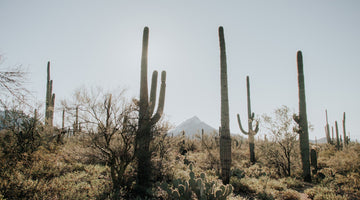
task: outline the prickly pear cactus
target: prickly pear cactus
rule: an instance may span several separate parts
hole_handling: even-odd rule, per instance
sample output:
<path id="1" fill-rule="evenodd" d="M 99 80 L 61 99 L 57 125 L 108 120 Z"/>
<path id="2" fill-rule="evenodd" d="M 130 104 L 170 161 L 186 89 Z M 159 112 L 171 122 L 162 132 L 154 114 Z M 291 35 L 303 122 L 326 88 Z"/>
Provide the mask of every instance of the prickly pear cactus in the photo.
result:
<path id="1" fill-rule="evenodd" d="M 234 188 L 230 185 L 226 185 L 226 186 L 215 181 L 207 181 L 205 174 L 201 173 L 199 178 L 196 178 L 195 174 L 192 169 L 193 167 L 191 163 L 190 168 L 190 174 L 189 172 L 190 180 L 184 180 L 178 179 L 173 181 L 172 184 L 162 183 L 160 187 L 165 191 L 166 191 L 171 199 L 178 199 L 183 200 L 192 199 L 195 197 L 200 200 L 225 200 L 232 192 Z"/>

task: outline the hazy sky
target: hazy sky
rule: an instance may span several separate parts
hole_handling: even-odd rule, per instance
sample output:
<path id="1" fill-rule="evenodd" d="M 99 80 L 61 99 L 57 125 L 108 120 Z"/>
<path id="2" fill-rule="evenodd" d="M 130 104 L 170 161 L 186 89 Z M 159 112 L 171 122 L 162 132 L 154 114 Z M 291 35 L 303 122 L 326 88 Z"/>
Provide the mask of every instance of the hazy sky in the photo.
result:
<path id="1" fill-rule="evenodd" d="M 246 1 L 192 0 L 134 1 L 48 0 L 0 0 L 0 53 L 2 57 L 1 67 L 21 65 L 29 71 L 29 87 L 34 93 L 37 99 L 44 102 L 46 81 L 46 62 L 51 61 L 52 76 L 57 106 L 61 99 L 68 99 L 76 89 L 83 86 L 101 86 L 105 88 L 128 88 L 128 97 L 137 97 L 139 92 L 140 66 L 142 35 L 144 26 L 150 27 L 149 50 L 149 78 L 153 70 L 167 70 L 167 82 L 165 108 L 166 118 L 176 125 L 189 118 L 196 115 L 203 121 L 216 128 L 220 123 L 220 64 L 218 34 L 218 26 L 224 26 L 227 53 L 231 132 L 239 132 L 235 114 L 239 113 L 244 121 L 247 117 L 246 104 L 246 75 L 250 76 L 251 87 L 252 109 L 258 117 L 265 113 L 270 113 L 282 105 L 287 105 L 294 111 L 298 111 L 298 98 L 296 56 L 298 49 L 303 51 L 308 120 L 315 128 L 310 134 L 310 138 L 324 137 L 325 109 L 328 109 L 331 126 L 336 119 L 341 124 L 343 111 L 347 113 L 347 130 L 353 138 L 360 138 L 360 95 L 359 91 L 360 79 L 359 57 L 360 53 L 360 1 L 339 0 L 279 1 Z M 60 115 L 55 119 L 59 125 Z"/>

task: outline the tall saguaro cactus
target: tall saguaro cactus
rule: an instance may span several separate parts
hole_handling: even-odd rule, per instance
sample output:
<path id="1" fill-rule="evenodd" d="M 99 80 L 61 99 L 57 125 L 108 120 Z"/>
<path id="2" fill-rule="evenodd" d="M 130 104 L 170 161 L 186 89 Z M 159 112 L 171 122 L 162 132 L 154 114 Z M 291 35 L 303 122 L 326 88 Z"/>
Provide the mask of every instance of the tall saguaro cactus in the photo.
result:
<path id="1" fill-rule="evenodd" d="M 340 140 L 339 136 L 338 125 L 337 121 L 335 121 L 335 125 L 336 137 L 336 148 L 339 150 L 341 146 Z"/>
<path id="2" fill-rule="evenodd" d="M 300 128 L 296 131 L 299 133 L 301 157 L 303 174 L 304 181 L 309 182 L 311 182 L 310 166 L 309 153 L 309 141 L 308 126 L 306 110 L 305 86 L 304 79 L 303 66 L 303 62 L 302 53 L 303 52 L 299 51 L 297 53 L 297 62 L 298 78 L 299 100 L 299 114 L 298 116 L 294 116 L 294 120 L 298 123 L 299 127 Z"/>
<path id="3" fill-rule="evenodd" d="M 229 109 L 228 94 L 227 71 L 227 69 L 225 43 L 223 27 L 220 26 L 218 32 L 219 32 L 220 54 L 220 68 L 221 90 L 221 127 L 219 128 L 220 134 L 220 150 L 221 172 L 221 178 L 224 184 L 228 184 L 230 178 L 231 156 L 231 141 L 229 125 Z"/>
<path id="4" fill-rule="evenodd" d="M 343 143 L 345 148 L 347 146 L 348 142 L 348 137 L 346 135 L 345 118 L 345 111 L 343 114 L 343 121 L 342 119 L 343 127 L 343 134 L 344 142 Z"/>
<path id="5" fill-rule="evenodd" d="M 75 135 L 79 133 L 80 132 L 79 117 L 79 106 L 76 106 L 75 111 L 75 120 L 73 124 L 73 134 Z"/>
<path id="6" fill-rule="evenodd" d="M 251 112 L 251 106 L 250 93 L 250 89 L 249 76 L 246 77 L 247 87 L 247 101 L 248 119 L 248 131 L 245 131 L 241 125 L 240 116 L 241 115 L 237 114 L 237 118 L 240 129 L 243 134 L 248 135 L 249 146 L 250 154 L 250 162 L 254 164 L 256 160 L 255 157 L 255 153 L 254 148 L 255 146 L 254 141 L 254 137 L 258 131 L 259 129 L 259 125 L 257 120 L 256 122 L 255 129 L 253 129 L 254 115 L 255 114 Z"/>
<path id="7" fill-rule="evenodd" d="M 63 109 L 62 114 L 62 128 L 61 128 L 63 132 L 65 129 L 65 125 L 64 127 L 65 119 L 65 109 Z"/>
<path id="8" fill-rule="evenodd" d="M 143 196 L 146 195 L 146 190 L 151 187 L 151 153 L 149 148 L 152 137 L 152 129 L 160 119 L 162 115 L 164 106 L 165 99 L 166 77 L 166 72 L 162 70 L 161 77 L 161 83 L 159 99 L 157 110 L 155 113 L 153 113 L 155 109 L 157 82 L 157 78 L 158 74 L 155 70 L 152 75 L 152 80 L 150 94 L 150 99 L 148 93 L 147 70 L 148 45 L 149 29 L 148 27 L 145 27 L 143 33 L 142 53 L 141 64 L 140 96 L 139 105 L 139 114 L 138 129 L 135 140 L 136 144 L 136 155 L 138 163 L 137 168 L 137 183 L 136 187 L 139 194 Z"/>
<path id="9" fill-rule="evenodd" d="M 332 144 L 332 142 L 330 136 L 330 128 L 328 122 L 328 115 L 327 110 L 325 110 L 326 116 L 326 120 L 325 131 L 327 142 L 328 144 Z"/>
<path id="10" fill-rule="evenodd" d="M 50 80 L 50 62 L 48 62 L 47 67 L 47 79 L 46 92 L 46 96 L 45 115 L 45 125 L 47 125 L 51 127 L 53 126 L 54 105 L 55 101 L 55 95 L 56 94 L 52 93 L 53 86 L 53 82 L 54 81 Z"/>

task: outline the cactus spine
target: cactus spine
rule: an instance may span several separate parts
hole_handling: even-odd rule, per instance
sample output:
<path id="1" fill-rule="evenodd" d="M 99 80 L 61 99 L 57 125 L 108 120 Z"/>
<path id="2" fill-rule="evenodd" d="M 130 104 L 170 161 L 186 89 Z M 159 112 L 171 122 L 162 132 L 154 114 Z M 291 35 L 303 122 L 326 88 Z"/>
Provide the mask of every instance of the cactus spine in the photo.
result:
<path id="1" fill-rule="evenodd" d="M 294 120 L 298 123 L 299 127 L 298 134 L 299 132 L 301 157 L 303 174 L 304 181 L 309 182 L 311 182 L 310 166 L 309 155 L 309 145 L 308 126 L 306 110 L 305 86 L 304 80 L 303 65 L 302 52 L 298 50 L 297 55 L 297 60 L 298 78 L 299 100 L 299 114 L 298 116 L 294 116 Z"/>
<path id="2" fill-rule="evenodd" d="M 139 105 L 139 112 L 138 129 L 135 140 L 136 146 L 136 155 L 138 163 L 137 167 L 138 173 L 137 172 L 136 188 L 140 195 L 142 196 L 146 195 L 146 190 L 152 186 L 150 181 L 151 175 L 151 153 L 149 148 L 152 137 L 152 129 L 155 125 L 160 119 L 162 115 L 163 111 L 165 98 L 166 76 L 166 72 L 162 70 L 161 79 L 161 84 L 159 100 L 157 110 L 153 115 L 156 99 L 157 78 L 158 74 L 157 71 L 154 71 L 152 77 L 152 81 L 150 93 L 150 100 L 148 94 L 147 71 L 148 42 L 149 32 L 149 28 L 145 26 L 143 33 L 142 53 L 141 64 L 140 96 Z"/>
<path id="3" fill-rule="evenodd" d="M 326 122 L 325 131 L 327 142 L 328 144 L 332 144 L 332 142 L 330 136 L 330 130 L 328 122 L 328 117 L 327 110 L 325 110 L 326 116 Z"/>
<path id="4" fill-rule="evenodd" d="M 55 95 L 56 94 L 52 93 L 53 86 L 53 82 L 54 81 L 50 80 L 50 62 L 48 62 L 47 65 L 47 78 L 46 93 L 45 118 L 45 125 L 52 127 L 53 125 L 54 106 L 55 100 Z"/>
<path id="5" fill-rule="evenodd" d="M 251 106 L 250 93 L 250 89 L 249 76 L 246 77 L 247 87 L 247 100 L 248 118 L 248 131 L 245 131 L 241 125 L 240 116 L 241 115 L 237 114 L 237 118 L 240 129 L 243 134 L 248 135 L 249 146 L 250 154 L 250 160 L 253 165 L 256 161 L 255 156 L 254 146 L 255 147 L 254 141 L 254 137 L 258 131 L 259 129 L 259 125 L 257 120 L 256 123 L 254 131 L 253 129 L 254 115 L 255 114 L 251 112 Z"/>
<path id="6" fill-rule="evenodd" d="M 231 153 L 231 142 L 229 126 L 229 107 L 228 96 L 227 69 L 226 56 L 225 43 L 223 27 L 220 26 L 218 32 L 219 32 L 220 54 L 220 68 L 221 90 L 221 127 L 219 128 L 220 138 L 220 150 L 221 172 L 221 178 L 224 184 L 228 184 L 230 180 Z"/>

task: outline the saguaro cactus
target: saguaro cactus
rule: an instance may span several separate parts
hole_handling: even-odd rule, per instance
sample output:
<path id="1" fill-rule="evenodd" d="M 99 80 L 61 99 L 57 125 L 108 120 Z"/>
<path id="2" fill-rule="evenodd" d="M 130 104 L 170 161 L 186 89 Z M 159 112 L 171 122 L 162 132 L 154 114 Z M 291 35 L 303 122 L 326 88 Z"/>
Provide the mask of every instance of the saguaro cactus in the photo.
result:
<path id="1" fill-rule="evenodd" d="M 327 110 L 325 110 L 326 116 L 326 120 L 325 131 L 327 142 L 328 144 L 332 144 L 332 142 L 330 136 L 330 130 L 328 122 L 328 117 Z"/>
<path id="2" fill-rule="evenodd" d="M 259 129 L 259 125 L 257 120 L 256 123 L 254 131 L 253 129 L 254 115 L 255 114 L 251 112 L 250 90 L 249 76 L 246 77 L 247 87 L 247 100 L 248 118 L 248 131 L 245 131 L 241 125 L 240 116 L 241 115 L 237 114 L 237 118 L 240 129 L 243 134 L 248 135 L 249 146 L 250 154 L 250 160 L 253 165 L 256 161 L 255 156 L 254 146 L 255 147 L 254 141 L 254 137 L 258 131 Z"/>
<path id="3" fill-rule="evenodd" d="M 221 127 L 219 128 L 220 134 L 220 150 L 221 172 L 221 178 L 224 184 L 228 184 L 230 179 L 231 154 L 231 141 L 229 125 L 229 105 L 228 98 L 227 69 L 226 56 L 225 43 L 223 27 L 220 26 L 218 30 L 219 34 L 220 52 L 220 68 L 221 90 Z"/>
<path id="4" fill-rule="evenodd" d="M 53 86 L 53 82 L 54 81 L 50 80 L 50 62 L 48 62 L 47 67 L 47 79 L 46 92 L 46 96 L 45 115 L 45 125 L 47 125 L 51 127 L 53 126 L 54 105 L 55 101 L 55 95 L 56 94 L 52 93 Z"/>
<path id="5" fill-rule="evenodd" d="M 65 109 L 63 109 L 62 114 L 62 131 L 66 130 L 65 129 L 64 125 L 65 121 Z"/>
<path id="6" fill-rule="evenodd" d="M 139 105 L 139 112 L 138 129 L 135 140 L 136 146 L 136 155 L 138 163 L 137 168 L 137 183 L 136 187 L 139 194 L 143 196 L 146 195 L 146 190 L 151 187 L 151 153 L 149 148 L 152 137 L 152 129 L 154 126 L 160 119 L 162 115 L 164 106 L 165 98 L 166 76 L 166 72 L 162 70 L 161 79 L 161 85 L 158 105 L 156 113 L 153 114 L 155 106 L 156 99 L 157 79 L 158 74 L 157 71 L 154 71 L 152 77 L 152 81 L 150 93 L 150 99 L 148 96 L 147 69 L 148 43 L 149 32 L 149 28 L 145 26 L 143 33 L 142 53 L 141 64 L 140 96 Z"/>
<path id="7" fill-rule="evenodd" d="M 335 125 L 336 137 L 336 147 L 339 151 L 341 145 L 339 136 L 338 125 L 337 121 L 335 121 Z"/>
<path id="8" fill-rule="evenodd" d="M 314 168 L 313 173 L 314 174 L 316 174 L 318 169 L 317 164 L 317 153 L 315 149 L 311 149 L 310 153 L 311 157 L 311 166 Z"/>
<path id="9" fill-rule="evenodd" d="M 73 124 L 73 131 L 74 135 L 78 134 L 80 131 L 79 118 L 78 120 L 79 114 L 79 106 L 76 106 L 75 111 L 76 109 L 75 114 L 75 120 Z"/>
<path id="10" fill-rule="evenodd" d="M 345 111 L 343 114 L 343 121 L 342 119 L 343 127 L 343 134 L 344 142 L 343 143 L 345 148 L 347 146 L 348 142 L 348 137 L 346 135 L 345 118 Z"/>
<path id="11" fill-rule="evenodd" d="M 299 99 L 299 114 L 298 116 L 294 115 L 294 120 L 298 123 L 299 127 L 300 128 L 296 131 L 299 133 L 301 157 L 303 174 L 304 181 L 309 182 L 311 182 L 310 166 L 309 153 L 309 145 L 308 126 L 306 110 L 305 86 L 304 80 L 303 65 L 302 52 L 298 50 L 297 55 L 297 61 L 298 77 Z"/>

